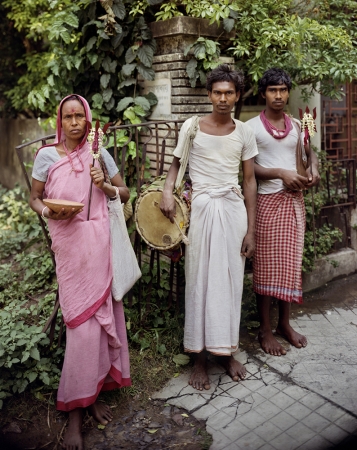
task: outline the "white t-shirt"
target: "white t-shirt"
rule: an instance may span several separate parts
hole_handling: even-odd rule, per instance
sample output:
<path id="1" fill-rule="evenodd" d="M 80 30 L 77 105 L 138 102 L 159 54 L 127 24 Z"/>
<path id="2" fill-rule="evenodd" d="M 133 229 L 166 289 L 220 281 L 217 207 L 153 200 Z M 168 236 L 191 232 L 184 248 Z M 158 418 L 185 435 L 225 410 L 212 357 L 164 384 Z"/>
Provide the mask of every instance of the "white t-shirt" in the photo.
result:
<path id="1" fill-rule="evenodd" d="M 296 150 L 298 138 L 297 128 L 293 125 L 292 129 L 286 137 L 281 139 L 276 139 L 267 132 L 259 116 L 247 121 L 246 125 L 250 127 L 254 132 L 259 152 L 254 161 L 259 165 L 266 168 L 281 168 L 289 170 L 296 170 Z M 258 194 L 270 194 L 279 192 L 286 189 L 281 179 L 274 179 L 270 180 L 258 180 Z"/>
<path id="2" fill-rule="evenodd" d="M 48 176 L 48 172 L 50 167 L 61 159 L 61 158 L 55 147 L 46 147 L 40 150 L 35 160 L 32 173 L 32 178 L 42 182 L 46 182 Z M 101 153 L 105 164 L 108 171 L 109 177 L 112 178 L 118 173 L 118 168 L 113 158 L 106 149 L 102 148 Z"/>
<path id="3" fill-rule="evenodd" d="M 240 162 L 253 158 L 258 152 L 253 132 L 246 124 L 237 120 L 234 120 L 236 126 L 234 131 L 228 135 L 220 136 L 216 136 L 204 133 L 199 128 L 193 142 L 189 155 L 189 173 L 192 183 L 193 195 L 195 196 L 208 189 L 212 189 L 226 187 L 240 187 L 238 183 L 238 178 Z M 192 117 L 184 122 L 181 128 L 177 146 L 173 154 L 180 159 L 182 155 L 184 138 L 191 124 Z"/>

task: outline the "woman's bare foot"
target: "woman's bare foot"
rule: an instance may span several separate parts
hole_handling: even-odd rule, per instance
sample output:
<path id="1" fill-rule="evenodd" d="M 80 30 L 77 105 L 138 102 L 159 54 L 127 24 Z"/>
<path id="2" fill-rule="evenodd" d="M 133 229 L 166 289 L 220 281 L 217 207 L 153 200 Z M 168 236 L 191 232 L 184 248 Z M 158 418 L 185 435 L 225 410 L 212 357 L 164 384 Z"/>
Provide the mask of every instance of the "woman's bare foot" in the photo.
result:
<path id="1" fill-rule="evenodd" d="M 289 325 L 285 325 L 285 326 L 278 325 L 277 330 L 276 328 L 276 333 L 284 338 L 292 345 L 297 348 L 307 347 L 307 339 L 305 336 L 298 333 Z"/>
<path id="2" fill-rule="evenodd" d="M 239 379 L 243 380 L 246 376 L 246 370 L 243 364 L 242 365 L 239 361 L 235 360 L 233 356 L 219 356 L 217 359 L 218 363 L 226 370 L 227 374 L 231 377 L 233 381 L 239 381 Z"/>
<path id="3" fill-rule="evenodd" d="M 112 413 L 108 405 L 105 404 L 98 401 L 96 401 L 96 402 L 88 407 L 88 411 L 97 422 L 102 425 L 106 425 L 110 422 L 112 421 L 113 417 Z"/>
<path id="4" fill-rule="evenodd" d="M 260 329 L 258 333 L 258 339 L 261 346 L 261 347 L 265 353 L 275 356 L 279 356 L 284 355 L 287 353 L 283 346 L 277 341 L 273 334 L 271 330 L 264 330 Z"/>
<path id="5" fill-rule="evenodd" d="M 81 430 L 82 428 L 83 414 L 83 410 L 80 408 L 78 408 L 69 412 L 69 424 L 64 436 L 64 439 L 62 445 L 63 449 L 70 450 L 83 450 L 83 442 Z"/>
<path id="6" fill-rule="evenodd" d="M 207 373 L 206 356 L 206 352 L 204 351 L 197 354 L 195 358 L 195 361 L 192 373 L 189 382 L 190 385 L 194 388 L 201 391 L 204 389 L 209 390 L 210 386 L 209 378 Z"/>

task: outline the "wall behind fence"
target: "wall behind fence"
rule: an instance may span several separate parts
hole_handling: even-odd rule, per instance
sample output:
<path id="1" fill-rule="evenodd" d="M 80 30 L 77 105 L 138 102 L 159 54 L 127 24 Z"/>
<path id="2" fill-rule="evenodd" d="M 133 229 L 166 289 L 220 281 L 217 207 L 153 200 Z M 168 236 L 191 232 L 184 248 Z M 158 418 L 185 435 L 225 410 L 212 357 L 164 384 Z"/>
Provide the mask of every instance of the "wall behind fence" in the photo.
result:
<path id="1" fill-rule="evenodd" d="M 15 149 L 16 146 L 28 141 L 32 141 L 45 135 L 53 133 L 53 130 L 44 131 L 40 126 L 37 119 L 0 119 L 0 184 L 7 188 L 11 189 L 18 183 L 23 186 L 25 186 L 25 182 Z M 25 162 L 31 162 L 33 159 L 32 149 L 28 149 L 25 154 L 24 157 Z"/>

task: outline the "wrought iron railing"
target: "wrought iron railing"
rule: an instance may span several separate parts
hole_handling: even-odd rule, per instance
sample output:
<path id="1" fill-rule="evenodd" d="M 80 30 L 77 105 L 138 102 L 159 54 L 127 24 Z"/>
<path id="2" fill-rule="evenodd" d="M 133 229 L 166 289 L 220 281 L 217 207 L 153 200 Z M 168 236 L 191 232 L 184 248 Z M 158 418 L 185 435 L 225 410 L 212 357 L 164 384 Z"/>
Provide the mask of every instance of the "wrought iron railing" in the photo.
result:
<path id="1" fill-rule="evenodd" d="M 135 180 L 135 189 L 138 196 L 145 179 L 145 170 L 148 159 L 150 163 L 150 176 L 159 176 L 166 172 L 172 160 L 172 152 L 176 145 L 179 132 L 179 125 L 184 121 L 180 120 L 150 122 L 134 125 L 111 126 L 107 144 L 112 143 L 111 150 L 123 178 L 129 175 L 126 172 L 127 158 L 130 151 L 131 143 L 135 143 L 136 152 L 132 152 L 134 164 Z M 344 229 L 345 240 L 343 246 L 351 245 L 351 229 L 349 224 L 348 215 L 349 208 L 356 206 L 356 159 L 350 159 L 334 159 L 327 168 L 326 179 L 328 198 L 327 204 L 321 208 L 321 213 L 316 219 L 317 223 L 329 223 Z M 160 285 L 160 265 L 163 257 L 157 250 L 147 249 L 142 252 L 143 246 L 139 234 L 135 232 L 134 246 L 138 259 L 139 265 L 148 264 L 149 268 L 150 281 L 144 294 L 142 283 L 139 281 L 135 289 L 139 308 L 145 307 L 146 312 L 150 312 L 151 295 L 154 284 Z M 169 290 L 167 298 L 167 308 L 179 308 L 180 289 L 182 277 L 178 264 L 166 259 L 166 264 L 169 263 Z M 31 189 L 30 176 L 27 172 L 24 156 L 24 149 L 51 143 L 56 135 L 50 135 L 42 138 L 25 143 L 16 147 L 17 152 L 28 188 Z M 46 329 L 51 325 L 51 335 L 53 335 L 56 316 L 59 303 L 57 294 L 55 309 L 46 325 Z M 55 261 L 50 246 L 50 240 L 44 220 L 39 215 L 39 220 L 55 265 Z M 332 219 L 330 211 L 338 207 L 340 211 L 341 221 L 336 224 L 336 218 Z M 133 299 L 131 293 L 128 300 L 130 305 Z M 157 269 L 156 274 L 153 273 L 155 264 Z M 127 137 L 123 137 L 122 129 Z"/>

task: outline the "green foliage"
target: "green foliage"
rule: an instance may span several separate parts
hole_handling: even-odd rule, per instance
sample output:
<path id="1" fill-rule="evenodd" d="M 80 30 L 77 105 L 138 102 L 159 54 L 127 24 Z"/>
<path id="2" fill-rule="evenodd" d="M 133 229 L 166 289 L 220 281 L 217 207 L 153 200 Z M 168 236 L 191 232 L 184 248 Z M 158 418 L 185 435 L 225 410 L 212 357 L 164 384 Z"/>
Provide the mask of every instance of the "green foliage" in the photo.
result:
<path id="1" fill-rule="evenodd" d="M 322 206 L 326 205 L 328 199 L 327 184 L 327 173 L 330 173 L 330 183 L 334 183 L 334 178 L 331 160 L 328 160 L 326 152 L 322 151 L 318 152 L 316 147 L 313 148 L 319 159 L 320 163 L 319 171 L 321 176 L 321 180 L 318 189 L 310 190 L 304 196 L 306 215 L 306 228 L 304 245 L 303 262 L 302 268 L 303 272 L 311 272 L 314 267 L 315 259 L 330 253 L 336 241 L 342 241 L 342 233 L 340 229 L 329 226 L 326 224 L 319 228 L 316 227 L 317 219 L 321 211 Z M 333 202 L 338 203 L 341 193 L 336 193 L 329 198 Z M 315 241 L 314 238 L 314 222 L 315 224 Z"/>
<path id="2" fill-rule="evenodd" d="M 46 334 L 42 332 L 43 327 L 53 309 L 56 287 L 52 260 L 43 240 L 41 229 L 37 217 L 30 209 L 25 199 L 27 194 L 18 187 L 11 191 L 0 190 L 1 201 L 0 206 L 0 295 L 0 409 L 4 399 L 16 393 L 21 393 L 26 389 L 39 390 L 45 387 L 52 389 L 57 387 L 60 372 L 59 367 L 64 350 L 55 346 L 49 348 L 49 340 Z"/>
<path id="3" fill-rule="evenodd" d="M 257 81 L 266 69 L 273 66 L 282 67 L 289 71 L 296 84 L 308 84 L 323 94 L 337 98 L 342 95 L 337 85 L 357 78 L 356 29 L 355 24 L 357 13 L 356 2 L 340 0 L 306 2 L 290 0 L 282 0 L 277 9 L 275 0 L 224 0 L 220 1 L 198 0 L 165 1 L 161 0 L 83 0 L 76 2 L 69 0 L 3 0 L 0 11 L 6 14 L 6 21 L 2 27 L 6 36 L 5 44 L 0 44 L 0 54 L 9 72 L 1 72 L 0 94 L 12 103 L 4 102 L 3 109 L 50 117 L 55 112 L 59 99 L 70 92 L 76 92 L 84 96 L 94 108 L 94 117 L 109 120 L 123 120 L 128 123 L 141 123 L 151 110 L 141 104 L 127 101 L 127 108 L 122 108 L 122 98 L 138 98 L 138 76 L 151 81 L 154 77 L 152 63 L 156 48 L 147 23 L 157 20 L 165 20 L 182 15 L 205 19 L 221 25 L 225 31 L 236 32 L 228 49 L 224 48 L 226 55 L 235 57 L 237 66 L 246 74 L 248 95 L 256 91 Z M 188 64 L 187 70 L 193 87 L 198 78 L 203 81 L 206 73 L 216 65 L 219 49 L 216 42 L 200 37 L 192 48 L 196 53 Z"/>
<path id="4" fill-rule="evenodd" d="M 75 92 L 84 96 L 94 108 L 93 116 L 105 121 L 118 119 L 117 105 L 125 97 L 136 97 L 138 76 L 151 80 L 155 77 L 151 62 L 157 46 L 143 17 L 136 19 L 129 15 L 127 9 L 132 3 L 119 0 L 109 0 L 105 2 L 60 0 L 43 1 L 37 0 L 13 2 L 9 0 L 4 0 L 4 5 L 8 10 L 7 17 L 13 21 L 15 28 L 23 33 L 28 46 L 26 53 L 18 61 L 18 65 L 27 69 L 15 87 L 8 90 L 7 95 L 15 108 L 19 111 L 32 109 L 37 115 L 54 115 L 60 98 L 71 92 Z M 123 111 L 121 118 L 132 123 L 138 123 L 150 113 L 147 103 L 142 100 L 142 104 L 133 103 L 128 112 Z"/>
<path id="5" fill-rule="evenodd" d="M 189 52 L 193 52 L 193 56 L 187 64 L 186 71 L 189 77 L 191 86 L 195 88 L 197 79 L 200 79 L 201 84 L 205 86 L 206 78 L 206 73 L 217 67 L 219 64 L 219 60 L 220 52 L 219 43 L 202 37 L 199 37 L 196 42 L 188 46 L 184 51 L 185 57 Z"/>
<path id="6" fill-rule="evenodd" d="M 159 282 L 157 276 L 157 265 L 155 262 L 151 272 L 149 263 L 144 262 L 142 266 L 142 279 L 133 287 L 133 304 L 131 308 L 126 307 L 125 312 L 127 323 L 128 337 L 131 342 L 139 347 L 141 352 L 150 349 L 155 352 L 164 355 L 175 355 L 182 345 L 183 335 L 183 323 L 182 298 L 178 300 L 181 305 L 180 311 L 176 314 L 173 307 L 169 308 L 169 264 L 161 260 Z M 139 309 L 139 292 L 141 292 L 142 303 Z M 181 268 L 181 273 L 183 273 L 183 262 L 180 262 Z"/>
<path id="7" fill-rule="evenodd" d="M 235 36 L 230 47 L 226 53 L 235 57 L 237 65 L 245 72 L 249 94 L 256 91 L 257 81 L 268 67 L 280 67 L 286 69 L 292 76 L 295 84 L 311 84 L 309 91 L 318 90 L 325 95 L 339 98 L 341 94 L 338 85 L 357 77 L 357 68 L 356 31 L 355 22 L 357 15 L 356 2 L 350 0 L 346 2 L 341 0 L 305 2 L 289 0 L 281 0 L 277 9 L 275 0 L 256 0 L 249 2 L 242 0 L 228 0 L 213 2 L 204 0 L 161 1 L 160 11 L 156 13 L 157 20 L 164 20 L 181 15 L 209 19 L 210 23 L 217 22 L 228 32 L 235 30 Z M 187 72 L 192 74 L 191 79 L 196 78 L 194 63 L 191 59 Z M 204 68 L 200 69 L 206 73 L 211 67 Z"/>
<path id="8" fill-rule="evenodd" d="M 315 247 L 314 244 L 314 238 L 313 231 L 309 230 L 305 233 L 304 249 L 303 260 L 303 266 L 302 268 L 303 272 L 308 272 L 312 271 L 314 267 L 315 257 L 316 252 L 316 258 L 320 258 L 330 252 L 334 244 L 337 240 L 341 241 L 342 237 L 342 232 L 338 228 L 334 228 L 327 226 L 329 225 L 324 224 L 321 228 L 317 228 L 315 232 Z"/>

